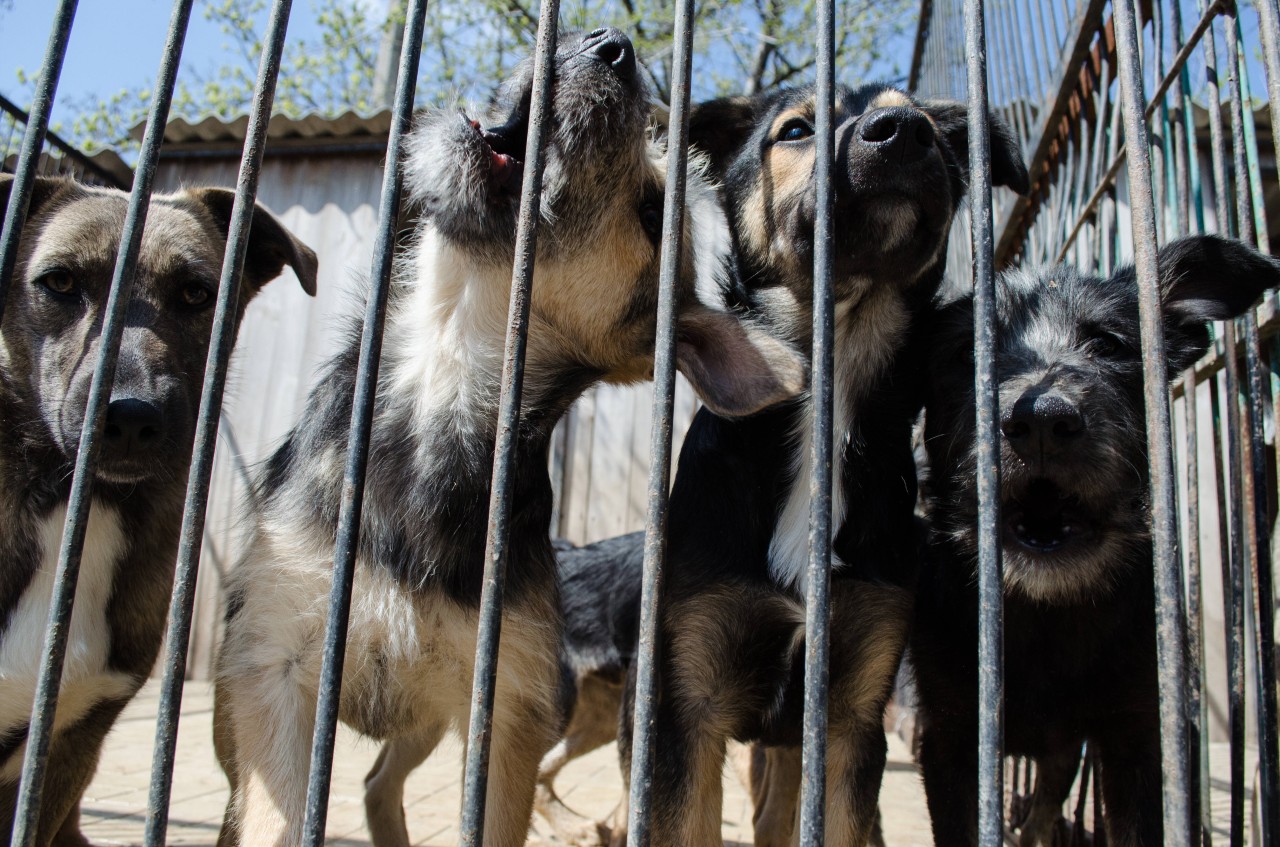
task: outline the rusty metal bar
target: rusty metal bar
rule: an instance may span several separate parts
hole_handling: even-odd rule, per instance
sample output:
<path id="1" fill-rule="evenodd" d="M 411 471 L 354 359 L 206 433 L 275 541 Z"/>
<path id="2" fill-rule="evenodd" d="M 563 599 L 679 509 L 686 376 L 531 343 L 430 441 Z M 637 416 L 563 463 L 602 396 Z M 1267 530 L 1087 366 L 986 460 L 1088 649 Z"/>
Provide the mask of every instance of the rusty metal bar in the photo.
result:
<path id="1" fill-rule="evenodd" d="M 1168 385 L 1158 273 L 1156 235 L 1141 63 L 1138 54 L 1138 30 L 1134 7 L 1126 0 L 1119 0 L 1113 6 L 1126 141 L 1132 152 L 1127 158 L 1131 217 L 1138 288 L 1147 434 L 1151 482 L 1152 531 L 1156 592 L 1157 647 L 1163 780 L 1164 844 L 1191 847 L 1186 717 L 1187 712 L 1184 610 L 1179 602 L 1177 534 Z"/>
<path id="2" fill-rule="evenodd" d="M 87 532 L 99 438 L 104 426 L 125 319 L 141 245 L 154 178 L 193 0 L 177 0 L 174 5 L 152 102 L 102 322 L 95 365 L 78 446 L 43 647 L 43 654 L 27 739 L 11 847 L 30 847 L 36 842 L 41 798 L 82 554 Z"/>
<path id="3" fill-rule="evenodd" d="M 518 436 L 530 303 L 547 134 L 550 128 L 559 12 L 559 0 L 546 0 L 540 8 L 526 154 L 515 247 L 510 302 L 494 454 L 488 524 L 464 776 L 460 845 L 481 845 L 483 840 L 489 758 L 501 623 L 502 600 L 508 550 L 509 521 L 514 488 L 516 440 Z"/>
<path id="4" fill-rule="evenodd" d="M 658 694 L 656 651 L 660 626 L 660 602 L 666 559 L 666 533 L 669 497 L 675 379 L 675 343 L 676 291 L 683 240 L 686 179 L 688 163 L 688 132 L 694 8 L 692 0 L 682 0 L 676 8 L 668 146 L 667 176 L 664 204 L 654 371 L 654 407 L 650 440 L 651 458 L 648 483 L 639 633 L 635 662 L 636 678 L 628 810 L 628 838 L 633 845 L 648 845 L 654 757 L 656 747 L 655 716 Z"/>

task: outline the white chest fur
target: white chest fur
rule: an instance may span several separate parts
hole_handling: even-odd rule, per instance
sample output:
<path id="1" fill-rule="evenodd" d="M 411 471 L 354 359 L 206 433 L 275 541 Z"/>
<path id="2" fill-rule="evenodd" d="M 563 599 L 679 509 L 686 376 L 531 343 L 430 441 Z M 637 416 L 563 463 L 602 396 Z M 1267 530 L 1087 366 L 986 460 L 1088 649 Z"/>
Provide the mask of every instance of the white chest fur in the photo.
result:
<path id="1" fill-rule="evenodd" d="M 134 684 L 129 676 L 107 671 L 110 642 L 106 613 L 116 569 L 126 546 L 117 512 L 109 506 L 94 501 L 90 513 L 68 641 L 54 731 L 74 723 L 101 699 L 128 695 Z M 37 534 L 41 549 L 39 568 L 21 596 L 0 639 L 0 733 L 20 728 L 28 721 L 43 655 L 44 640 L 66 511 L 65 505 L 59 506 L 41 521 Z M 0 773 L 0 780 L 15 780 L 21 765 L 21 755 L 13 755 Z"/>
<path id="2" fill-rule="evenodd" d="M 908 326 L 909 317 L 896 292 L 872 289 L 854 309 L 847 304 L 838 304 L 835 318 L 833 424 L 833 477 L 831 530 L 834 537 L 845 520 L 847 507 L 841 482 L 844 448 L 857 403 L 889 362 Z M 800 415 L 793 438 L 793 469 L 787 497 L 777 520 L 769 551 L 769 574 L 780 587 L 793 589 L 803 597 L 807 589 L 807 571 L 809 556 L 810 475 L 813 432 L 812 405 L 806 404 L 805 413 Z M 833 554 L 832 569 L 843 563 Z"/>

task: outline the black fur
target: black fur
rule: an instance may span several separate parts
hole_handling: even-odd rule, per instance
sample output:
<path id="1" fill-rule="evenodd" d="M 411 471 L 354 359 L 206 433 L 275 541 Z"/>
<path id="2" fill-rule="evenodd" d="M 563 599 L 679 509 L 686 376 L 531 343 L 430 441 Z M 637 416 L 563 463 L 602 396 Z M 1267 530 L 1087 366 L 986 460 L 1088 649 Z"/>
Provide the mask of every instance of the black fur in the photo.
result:
<path id="1" fill-rule="evenodd" d="M 1005 568 L 1005 752 L 1046 762 L 1077 755 L 1086 739 L 1100 757 L 1108 842 L 1117 845 L 1162 844 L 1161 793 L 1152 560 L 1147 504 L 1149 488 L 1135 276 L 1129 268 L 1106 280 L 1059 265 L 1032 273 L 1008 272 L 997 281 L 998 346 L 997 357 L 1001 413 L 1002 539 Z M 976 520 L 971 299 L 966 298 L 942 310 L 936 325 L 926 412 L 933 541 L 916 608 L 912 653 L 919 685 L 922 734 L 920 756 L 937 845 L 976 845 L 977 665 Z M 1206 350 L 1208 321 L 1238 315 L 1265 289 L 1280 284 L 1280 263 L 1237 242 L 1207 235 L 1176 242 L 1159 251 L 1166 351 L 1170 373 L 1185 368 Z"/>
<path id="2" fill-rule="evenodd" d="M 575 676 L 591 673 L 619 683 L 624 679 L 634 657 L 638 637 L 644 532 L 634 532 L 586 545 L 557 551 L 558 573 L 564 622 L 563 647 L 565 661 Z"/>
<path id="3" fill-rule="evenodd" d="M 922 535 L 913 514 L 917 488 L 909 434 L 922 400 L 916 321 L 942 280 L 945 240 L 965 187 L 967 152 L 950 122 L 951 104 L 916 104 L 884 85 L 837 91 L 836 245 L 834 286 L 838 312 L 846 315 L 838 361 L 884 354 L 881 368 L 852 369 L 835 393 L 848 427 L 838 445 L 836 479 L 847 504 L 844 515 L 835 515 L 837 568 L 832 582 L 831 737 L 828 796 L 828 844 L 849 844 L 868 837 L 886 754 L 880 719 L 903 646 Z M 668 568 L 659 654 L 661 687 L 652 814 L 653 843 L 665 847 L 718 836 L 719 809 L 709 809 L 703 790 L 719 776 L 726 738 L 798 746 L 803 690 L 803 597 L 793 584 L 780 584 L 770 565 L 770 545 L 793 487 L 808 487 L 808 459 L 797 438 L 809 425 L 808 404 L 794 401 L 748 418 L 728 419 L 701 410 L 685 439 L 671 501 Z M 710 154 L 714 172 L 720 175 L 743 270 L 741 297 L 747 306 L 802 348 L 809 347 L 812 282 L 813 181 L 799 145 L 812 144 L 811 88 L 703 103 L 693 113 L 691 138 Z M 866 129 L 887 111 L 929 142 L 909 161 Z M 1006 183 L 1024 189 L 1027 178 L 1008 130 L 993 116 L 993 158 L 1002 160 Z M 880 320 L 897 327 L 872 349 L 863 338 Z M 630 713 L 619 730 L 625 774 L 629 772 Z M 883 238 L 901 212 L 913 223 L 890 244 Z M 794 120 L 800 121 L 796 140 L 778 134 Z M 831 823 L 833 808 L 845 819 Z"/>

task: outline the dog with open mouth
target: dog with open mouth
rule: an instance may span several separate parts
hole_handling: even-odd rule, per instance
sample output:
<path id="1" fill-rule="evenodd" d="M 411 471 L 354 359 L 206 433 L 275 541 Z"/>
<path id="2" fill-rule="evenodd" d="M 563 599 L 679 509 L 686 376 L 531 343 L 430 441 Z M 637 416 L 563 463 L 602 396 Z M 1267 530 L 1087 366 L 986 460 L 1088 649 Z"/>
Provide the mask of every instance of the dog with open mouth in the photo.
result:
<path id="1" fill-rule="evenodd" d="M 1036 807 L 1059 810 L 1074 780 L 1082 744 L 1087 741 L 1100 757 L 1107 843 L 1127 847 L 1162 845 L 1162 809 L 1149 482 L 1136 285 L 1132 267 L 1105 279 L 1061 265 L 1033 271 L 1008 271 L 997 278 L 997 370 L 1000 408 L 1001 540 L 1004 569 L 1005 754 L 1032 757 L 1037 763 Z M 933 526 L 930 553 L 917 600 L 910 651 L 919 685 L 920 759 L 936 843 L 942 847 L 977 844 L 977 518 L 972 299 L 967 296 L 941 310 L 935 321 L 926 407 L 926 438 L 931 482 L 927 504 Z M 1158 252 L 1168 372 L 1177 374 L 1209 347 L 1208 322 L 1238 317 L 1267 289 L 1280 285 L 1280 263 L 1234 240 L 1204 235 L 1175 241 Z M 1037 814 L 1020 835 L 1023 847 L 1047 843 L 1054 814 Z"/>
<path id="2" fill-rule="evenodd" d="M 381 761 L 397 775 L 425 759 L 448 730 L 466 733 L 522 163 L 532 93 L 532 61 L 524 62 L 483 118 L 438 111 L 422 117 L 408 142 L 407 183 L 422 212 L 411 247 L 397 264 L 383 345 L 341 694 L 340 718 L 363 734 L 387 741 Z M 580 394 L 600 380 L 622 383 L 648 378 L 652 367 L 666 153 L 650 133 L 650 98 L 629 39 L 615 28 L 559 38 L 542 195 L 515 475 L 483 841 L 488 847 L 514 847 L 525 842 L 539 763 L 561 728 L 560 611 L 553 549 L 548 531 L 553 502 L 547 457 L 554 424 Z M 219 842 L 288 846 L 300 838 L 358 345 L 355 335 L 324 371 L 296 428 L 262 470 L 253 500 L 252 534 L 228 591 L 227 634 L 218 659 L 215 742 L 234 789 Z M 804 364 L 796 352 L 732 309 L 725 276 L 732 263 L 725 214 L 697 168 L 689 173 L 686 246 L 679 283 L 678 365 L 707 405 L 729 414 L 746 414 L 793 396 L 803 388 Z M 400 798 L 393 791 L 369 819 L 375 843 L 409 844 Z"/>
<path id="3" fill-rule="evenodd" d="M 78 827 L 78 800 L 94 775 L 105 735 L 150 674 L 161 646 L 173 579 L 187 478 L 215 304 L 234 195 L 224 188 L 194 188 L 150 198 L 91 488 L 91 502 L 36 833 L 36 844 L 87 844 Z M 102 323 L 129 201 L 127 192 L 37 177 L 0 328 L 0 834 L 7 840 L 12 827 L 75 461 L 100 343 Z M 288 265 L 309 294 L 316 293 L 316 256 L 261 206 L 253 214 L 237 313 L 230 317 L 238 325 L 250 300 Z M 14 178 L 0 175 L 0 209 L 7 203 Z"/>

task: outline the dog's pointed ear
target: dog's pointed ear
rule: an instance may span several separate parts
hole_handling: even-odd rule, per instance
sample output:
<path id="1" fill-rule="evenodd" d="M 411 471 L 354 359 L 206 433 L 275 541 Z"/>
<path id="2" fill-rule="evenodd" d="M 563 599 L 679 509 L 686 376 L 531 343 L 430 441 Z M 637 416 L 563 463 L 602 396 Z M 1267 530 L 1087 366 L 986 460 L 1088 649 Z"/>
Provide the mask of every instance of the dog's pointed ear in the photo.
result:
<path id="1" fill-rule="evenodd" d="M 706 154 L 714 174 L 718 179 L 723 176 L 734 155 L 749 135 L 757 117 L 759 102 L 757 98 L 746 96 L 730 96 L 700 103 L 692 108 L 689 118 L 689 140 L 691 145 Z"/>
<path id="2" fill-rule="evenodd" d="M 35 214 L 47 201 L 65 191 L 69 191 L 78 184 L 67 178 L 54 178 L 37 176 L 33 184 L 27 212 L 28 219 Z M 0 174 L 0 220 L 6 214 L 9 201 L 15 179 L 13 175 L 7 174 Z"/>
<path id="3" fill-rule="evenodd" d="M 797 350 L 772 336 L 762 328 L 731 314 L 697 305 L 680 314 L 676 349 L 678 369 L 686 376 L 699 396 L 712 411 L 727 417 L 749 415 L 795 396 L 804 389 L 806 382 L 805 362 Z"/>
<path id="4" fill-rule="evenodd" d="M 252 293 L 256 293 L 261 287 L 278 276 L 286 265 L 292 268 L 307 294 L 314 296 L 316 292 L 318 261 L 315 253 L 292 234 L 268 211 L 260 204 L 256 204 L 252 218 L 244 271 L 244 280 Z M 220 188 L 196 188 L 186 190 L 186 194 L 205 207 L 225 237 L 229 229 L 235 196 L 233 191 Z"/>
<path id="5" fill-rule="evenodd" d="M 988 112 L 988 122 L 992 186 L 1005 186 L 1023 196 L 1030 191 L 1030 181 L 1017 137 L 1003 118 L 993 112 Z M 927 100 L 920 103 L 920 108 L 932 118 L 940 134 L 952 149 L 967 180 L 969 163 L 968 156 L 968 142 L 969 134 L 967 106 L 955 101 Z"/>

